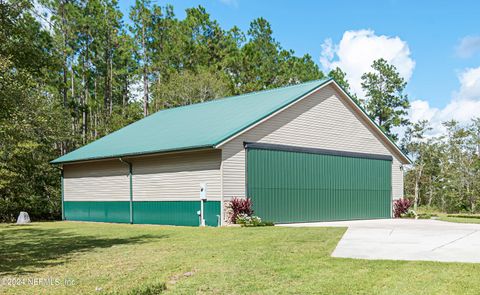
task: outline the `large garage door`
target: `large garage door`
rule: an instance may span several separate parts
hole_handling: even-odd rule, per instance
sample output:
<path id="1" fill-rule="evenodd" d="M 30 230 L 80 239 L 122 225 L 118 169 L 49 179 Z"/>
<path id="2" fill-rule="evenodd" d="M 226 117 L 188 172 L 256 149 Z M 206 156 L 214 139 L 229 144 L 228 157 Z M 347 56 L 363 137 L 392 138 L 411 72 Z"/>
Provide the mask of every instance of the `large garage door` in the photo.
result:
<path id="1" fill-rule="evenodd" d="M 264 220 L 280 223 L 320 221 L 384 218 L 391 218 L 391 168 L 392 160 L 391 156 L 353 153 L 256 143 L 247 143 L 247 195 L 252 199 L 255 213 Z"/>

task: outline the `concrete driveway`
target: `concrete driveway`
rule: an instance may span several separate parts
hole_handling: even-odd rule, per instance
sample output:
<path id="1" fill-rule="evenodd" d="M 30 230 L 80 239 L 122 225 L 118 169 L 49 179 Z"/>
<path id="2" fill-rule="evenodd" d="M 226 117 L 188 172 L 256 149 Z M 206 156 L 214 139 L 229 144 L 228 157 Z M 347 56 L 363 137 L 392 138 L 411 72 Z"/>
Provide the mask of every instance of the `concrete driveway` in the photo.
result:
<path id="1" fill-rule="evenodd" d="M 348 229 L 338 244 L 331 256 L 335 257 L 369 259 L 408 260 L 417 260 L 451 262 L 465 262 L 480 263 L 480 224 L 468 224 L 454 223 L 430 220 L 388 219 L 382 220 L 373 220 L 330 222 L 308 223 L 282 225 L 295 227 L 316 226 L 323 227 L 327 226 L 348 227 Z"/>

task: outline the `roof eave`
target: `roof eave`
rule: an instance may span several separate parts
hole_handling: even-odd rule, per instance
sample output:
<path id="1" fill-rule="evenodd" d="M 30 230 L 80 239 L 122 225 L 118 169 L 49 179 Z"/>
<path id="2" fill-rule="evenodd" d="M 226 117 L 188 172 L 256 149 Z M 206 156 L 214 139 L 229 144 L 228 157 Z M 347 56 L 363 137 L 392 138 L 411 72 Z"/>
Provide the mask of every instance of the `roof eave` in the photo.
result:
<path id="1" fill-rule="evenodd" d="M 187 152 L 198 151 L 202 150 L 215 149 L 215 146 L 212 144 L 207 144 L 209 145 L 196 146 L 174 149 L 170 149 L 154 151 L 149 152 L 129 153 L 114 155 L 101 157 L 81 158 L 83 159 L 60 161 L 56 161 L 60 158 L 48 162 L 53 165 L 60 165 L 77 163 L 86 162 L 100 161 L 107 160 L 122 158 L 131 158 L 136 157 L 156 155 L 160 155 L 181 152 Z"/>

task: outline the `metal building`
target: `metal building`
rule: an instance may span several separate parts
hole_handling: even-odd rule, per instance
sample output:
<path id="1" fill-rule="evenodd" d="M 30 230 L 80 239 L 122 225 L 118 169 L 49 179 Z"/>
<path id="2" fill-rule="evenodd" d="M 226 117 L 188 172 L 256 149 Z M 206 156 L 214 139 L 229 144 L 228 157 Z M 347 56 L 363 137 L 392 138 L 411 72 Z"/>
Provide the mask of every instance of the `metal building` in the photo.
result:
<path id="1" fill-rule="evenodd" d="M 215 226 L 223 223 L 226 203 L 233 197 L 252 197 L 255 213 L 265 220 L 282 223 L 316 221 L 382 218 L 391 218 L 392 199 L 403 197 L 403 165 L 411 162 L 395 144 L 338 85 L 334 80 L 326 79 L 270 90 L 263 91 L 160 111 L 61 157 L 51 162 L 62 166 L 62 199 L 64 220 L 183 225 L 199 225 L 197 212 L 200 208 L 199 183 L 207 183 L 208 190 L 204 216 L 207 225 Z"/>

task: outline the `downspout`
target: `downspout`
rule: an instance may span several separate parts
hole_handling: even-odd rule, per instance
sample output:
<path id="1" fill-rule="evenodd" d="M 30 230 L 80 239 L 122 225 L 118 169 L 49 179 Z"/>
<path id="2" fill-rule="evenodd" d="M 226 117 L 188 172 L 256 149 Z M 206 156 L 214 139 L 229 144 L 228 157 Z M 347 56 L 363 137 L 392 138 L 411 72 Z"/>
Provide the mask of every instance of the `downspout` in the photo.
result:
<path id="1" fill-rule="evenodd" d="M 130 224 L 133 224 L 133 178 L 133 174 L 132 163 L 126 161 L 121 158 L 118 159 L 123 163 L 127 164 L 129 168 L 129 208 Z"/>
<path id="2" fill-rule="evenodd" d="M 222 149 L 222 154 L 220 168 L 220 180 L 221 182 L 220 187 L 221 193 L 220 212 L 220 221 L 218 225 L 219 226 L 223 226 L 224 224 L 225 213 L 224 210 L 224 187 L 223 164 L 223 151 Z"/>

